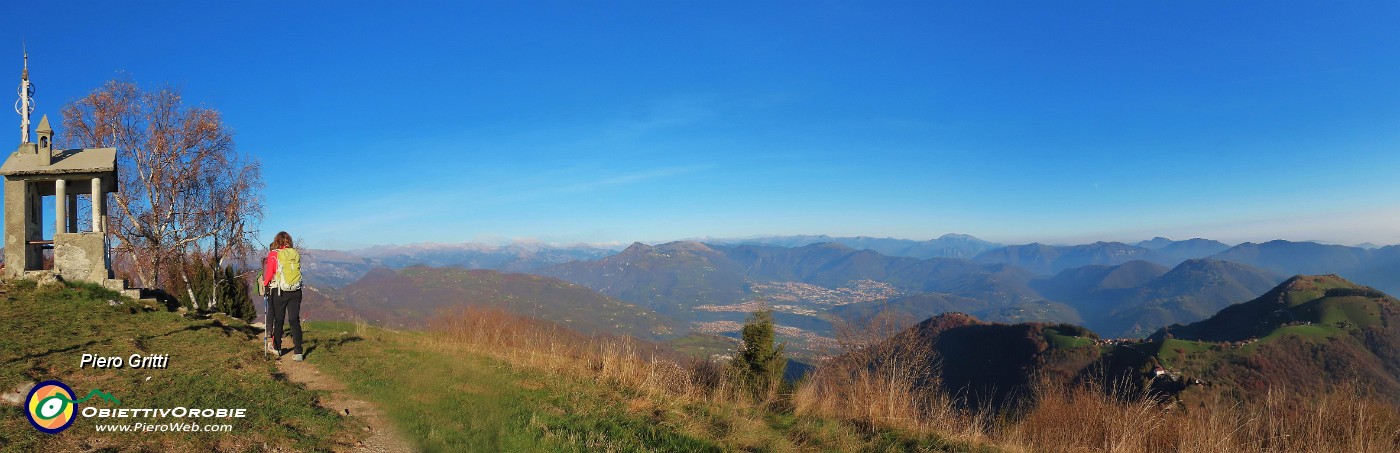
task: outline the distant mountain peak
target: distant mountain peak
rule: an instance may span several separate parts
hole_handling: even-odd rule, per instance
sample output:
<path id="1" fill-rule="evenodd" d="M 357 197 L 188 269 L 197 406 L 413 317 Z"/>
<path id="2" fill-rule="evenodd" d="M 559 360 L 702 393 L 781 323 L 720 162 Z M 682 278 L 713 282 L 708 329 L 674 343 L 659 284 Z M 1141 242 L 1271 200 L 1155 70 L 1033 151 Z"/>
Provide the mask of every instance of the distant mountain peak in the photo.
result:
<path id="1" fill-rule="evenodd" d="M 818 249 L 824 249 L 843 250 L 854 251 L 855 249 L 844 244 L 836 242 L 820 242 L 806 246 L 807 248 Z"/>
<path id="2" fill-rule="evenodd" d="M 835 237 L 828 235 L 803 235 L 758 237 L 743 239 L 715 239 L 707 240 L 708 244 L 729 245 L 757 245 L 794 248 L 807 246 L 819 243 L 838 243 L 855 250 L 871 250 L 889 256 L 911 257 L 920 259 L 939 258 L 960 258 L 969 259 L 1001 245 L 964 234 L 949 233 L 935 239 L 925 240 L 899 239 L 888 237 L 862 236 Z"/>
<path id="3" fill-rule="evenodd" d="M 948 233 L 938 237 L 936 240 L 953 240 L 972 241 L 982 243 L 988 243 L 988 242 L 972 235 L 956 233 Z"/>
<path id="4" fill-rule="evenodd" d="M 622 254 L 637 254 L 646 253 L 654 250 L 654 247 L 640 242 L 635 242 L 619 253 Z"/>
<path id="5" fill-rule="evenodd" d="M 946 312 L 929 318 L 917 325 L 916 330 L 926 335 L 935 334 L 953 328 L 971 325 L 980 325 L 987 324 L 974 316 L 963 312 Z"/>
<path id="6" fill-rule="evenodd" d="M 697 254 L 712 254 L 716 251 L 707 244 L 696 241 L 675 241 L 656 246 L 654 249 L 663 252 L 681 252 Z"/>
<path id="7" fill-rule="evenodd" d="M 1158 236 L 1149 240 L 1141 241 L 1135 244 L 1135 246 L 1150 249 L 1159 249 L 1170 245 L 1176 241 L 1164 237 Z"/>

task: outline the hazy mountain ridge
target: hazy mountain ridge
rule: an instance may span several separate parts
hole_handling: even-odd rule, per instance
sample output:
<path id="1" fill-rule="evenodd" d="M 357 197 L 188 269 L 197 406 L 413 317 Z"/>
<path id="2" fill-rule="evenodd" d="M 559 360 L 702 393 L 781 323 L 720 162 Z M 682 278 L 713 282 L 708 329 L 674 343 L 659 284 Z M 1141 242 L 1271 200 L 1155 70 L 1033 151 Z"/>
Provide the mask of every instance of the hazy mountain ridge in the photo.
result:
<path id="1" fill-rule="evenodd" d="M 1362 284 L 1373 286 L 1387 292 L 1400 292 L 1400 245 L 1392 245 L 1373 249 L 1306 242 L 1276 240 L 1262 243 L 1244 243 L 1212 256 L 1212 258 L 1246 264 L 1287 275 L 1337 274 Z"/>
<path id="2" fill-rule="evenodd" d="M 1117 265 L 1091 265 L 1065 270 L 1048 279 L 1037 280 L 1032 286 L 1051 298 L 1069 298 L 1100 293 L 1113 290 L 1137 288 L 1170 271 L 1168 267 L 1142 260 L 1136 260 Z"/>
<path id="3" fill-rule="evenodd" d="M 561 246 L 530 242 L 519 242 L 505 245 L 496 245 L 469 243 L 447 244 L 431 243 L 379 246 L 347 251 L 316 249 L 303 249 L 303 264 L 309 284 L 327 288 L 338 288 L 356 281 L 376 267 L 399 269 L 420 265 L 435 267 L 456 267 L 514 272 L 527 272 L 554 264 L 578 260 L 594 260 L 614 254 L 616 249 L 583 244 L 568 246 Z"/>
<path id="4" fill-rule="evenodd" d="M 1195 238 L 1181 241 L 1172 241 L 1150 251 L 1147 258 L 1150 261 L 1169 266 L 1174 266 L 1187 260 L 1209 257 L 1229 249 L 1229 245 L 1213 240 Z"/>
<path id="5" fill-rule="evenodd" d="M 986 264 L 1009 264 L 1018 266 L 1039 274 L 1048 275 L 1057 273 L 1067 269 L 1091 265 L 1115 265 L 1125 263 L 1129 261 L 1146 259 L 1149 255 L 1150 250 L 1117 242 L 1096 242 L 1091 244 L 1067 246 L 1055 246 L 1036 243 L 1003 247 L 986 252 L 973 258 L 974 262 Z"/>
<path id="6" fill-rule="evenodd" d="M 567 280 L 593 289 L 605 294 L 663 313 L 674 314 L 683 313 L 697 306 L 707 304 L 730 304 L 740 302 L 752 293 L 748 279 L 738 267 L 709 246 L 696 242 L 673 242 L 656 246 L 635 243 L 617 254 L 593 261 L 577 261 L 556 265 L 538 270 L 539 274 Z"/>
<path id="7" fill-rule="evenodd" d="M 978 260 L 893 256 L 832 242 L 814 243 L 798 247 L 751 244 L 708 244 L 686 240 L 656 245 L 636 243 L 616 254 L 555 264 L 533 271 L 578 284 L 623 301 L 672 316 L 715 334 L 720 327 L 703 323 L 738 322 L 762 300 L 768 300 L 782 323 L 824 336 L 832 329 L 827 318 L 845 319 L 883 304 L 913 316 L 926 317 L 949 311 L 969 312 L 980 318 L 1000 322 L 1037 321 L 1082 324 L 1110 336 L 1139 336 L 1169 324 L 1198 321 L 1231 303 L 1256 296 L 1283 279 L 1283 273 L 1218 259 L 1223 256 L 1285 268 L 1334 266 L 1352 269 L 1352 274 L 1341 273 L 1359 281 L 1395 281 L 1400 274 L 1400 246 L 1373 249 L 1281 241 L 1230 247 L 1207 260 L 1190 258 L 1168 268 L 1159 264 L 1164 258 L 1197 255 L 1227 246 L 1216 241 L 1196 238 L 1182 241 L 1158 238 L 1133 245 L 1105 242 L 1075 246 L 1026 245 L 1011 246 L 984 253 Z M 557 259 L 600 253 L 597 248 L 569 251 L 535 243 L 513 248 L 500 246 L 422 244 L 409 247 L 374 248 L 377 257 L 491 252 Z M 346 282 L 383 263 L 354 253 L 310 250 L 307 281 L 320 288 L 321 281 Z M 1123 262 L 1116 264 L 1087 264 L 1044 276 L 1014 263 L 1000 263 L 1007 258 L 1048 269 L 1084 262 Z M 836 309 L 841 303 L 861 303 L 863 308 Z M 1313 260 L 1318 255 L 1343 257 L 1338 259 Z M 825 236 L 806 236 L 791 240 L 816 240 Z"/>
<path id="8" fill-rule="evenodd" d="M 930 318 L 884 342 L 878 348 L 907 348 L 926 344 L 936 348 L 942 369 L 941 384 L 948 390 L 967 391 L 974 401 L 1001 401 L 1027 391 L 1036 376 L 1072 381 L 1107 377 L 1129 385 L 1177 395 L 1187 401 L 1207 400 L 1212 393 L 1261 398 L 1270 388 L 1288 395 L 1305 394 L 1349 382 L 1359 382 L 1393 402 L 1400 402 L 1400 335 L 1400 302 L 1382 292 L 1330 276 L 1294 276 L 1255 299 L 1229 306 L 1203 321 L 1163 329 L 1146 340 L 1122 342 L 1101 340 L 1097 334 L 1077 326 L 1040 323 L 1005 324 L 988 323 L 963 313 L 949 313 Z"/>
<path id="9" fill-rule="evenodd" d="M 820 243 L 796 248 L 745 245 L 717 248 L 736 263 L 751 277 L 776 280 L 794 280 L 829 287 L 833 287 L 855 280 L 871 280 L 889 283 L 907 291 L 920 292 L 947 292 L 955 294 L 973 293 L 997 302 L 1004 302 L 1040 298 L 1028 285 L 1031 275 L 1017 268 L 999 265 L 979 265 L 963 259 L 941 258 L 920 259 L 905 257 L 892 257 L 869 250 L 858 250 L 836 243 Z"/>
<path id="10" fill-rule="evenodd" d="M 890 238 L 880 238 L 864 236 L 848 237 L 835 237 L 824 235 L 773 236 L 747 239 L 709 239 L 702 242 L 720 245 L 763 245 L 794 248 L 821 243 L 835 243 L 858 250 L 871 250 L 889 256 L 901 256 L 921 259 L 936 258 L 970 258 L 987 251 L 1000 247 L 1000 244 L 986 241 L 970 235 L 950 233 L 934 239 L 924 241 Z"/>
<path id="11" fill-rule="evenodd" d="M 333 250 L 311 249 L 300 249 L 304 276 L 309 285 L 327 289 L 343 287 L 361 278 L 372 269 L 383 266 L 378 261 L 348 252 Z"/>
<path id="12" fill-rule="evenodd" d="M 831 336 L 830 311 L 842 304 L 869 301 L 872 291 L 903 293 L 949 292 L 963 301 L 983 300 L 989 317 L 1019 321 L 1029 316 L 1079 321 L 1079 316 L 1066 306 L 1045 300 L 1027 286 L 1033 275 L 1012 265 L 979 265 L 966 260 L 943 258 L 922 260 L 906 257 L 889 257 L 870 250 L 858 250 L 836 243 L 821 243 L 793 248 L 750 244 L 729 246 L 680 241 L 653 246 L 637 243 L 620 253 L 600 260 L 566 263 L 539 270 L 544 274 L 568 280 L 691 323 L 703 333 L 732 333 L 746 314 L 759 308 L 762 299 L 774 310 L 778 325 L 797 328 L 817 336 Z M 836 302 L 818 297 L 839 288 L 855 292 Z M 770 292 L 775 288 L 788 288 L 809 294 L 793 293 L 779 299 Z M 864 289 L 851 290 L 853 283 Z M 831 341 L 811 338 L 802 341 Z"/>
<path id="13" fill-rule="evenodd" d="M 1109 336 L 1141 336 L 1168 324 L 1202 319 L 1232 303 L 1257 296 L 1283 280 L 1282 276 L 1250 266 L 1216 260 L 1192 259 L 1170 269 L 1145 261 L 1134 261 L 1115 266 L 1089 266 L 1066 270 L 1053 277 L 1034 281 L 1031 286 L 1040 290 L 1050 299 L 1068 304 L 1084 317 L 1086 326 Z"/>
<path id="14" fill-rule="evenodd" d="M 824 315 L 849 320 L 867 315 L 873 307 L 886 306 L 919 319 L 948 311 L 963 311 L 991 320 L 1004 322 L 1033 321 L 1084 324 L 1114 336 L 1141 336 L 1167 324 L 1200 320 L 1228 304 L 1254 297 L 1281 281 L 1283 277 L 1244 265 L 1213 260 L 1188 260 L 1171 269 L 1141 259 L 1114 266 L 1092 265 L 1068 270 L 1055 277 L 1041 277 L 1012 264 L 980 264 L 962 259 L 889 257 L 870 250 L 858 250 L 836 243 L 819 243 L 795 248 L 759 245 L 711 245 L 693 242 L 675 242 L 654 246 L 635 244 L 617 255 L 592 262 L 572 262 L 544 269 L 540 272 L 577 283 L 612 296 L 686 320 L 704 321 L 737 320 L 732 313 L 760 296 L 753 288 L 769 282 L 799 282 L 832 289 L 857 280 L 887 283 L 905 294 L 844 309 L 821 307 L 790 311 L 788 321 L 822 332 L 828 328 Z M 694 312 L 701 306 L 733 306 L 728 316 Z M 1109 250 L 1124 246 L 1101 243 L 1089 249 Z"/>
<path id="15" fill-rule="evenodd" d="M 1099 242 L 1077 245 L 1049 245 L 1037 243 L 1007 246 L 991 250 L 973 259 L 980 263 L 1003 263 L 1017 265 L 1041 275 L 1053 275 L 1068 269 L 1086 266 L 1112 266 L 1140 260 L 1152 262 L 1166 266 L 1173 267 L 1187 260 L 1208 257 L 1227 250 L 1231 247 L 1218 241 L 1196 238 L 1179 241 L 1159 237 L 1132 245 L 1119 242 Z"/>
<path id="16" fill-rule="evenodd" d="M 585 287 L 545 276 L 454 267 L 436 268 L 416 266 L 397 271 L 386 268 L 375 268 L 359 280 L 329 294 L 314 290 L 306 296 L 305 309 L 312 319 L 348 320 L 356 317 L 376 325 L 397 328 L 428 326 L 441 311 L 466 306 L 496 308 L 557 323 L 571 329 L 590 334 L 626 334 L 645 339 L 657 339 L 681 334 L 675 321 L 652 311 L 600 294 Z"/>
<path id="17" fill-rule="evenodd" d="M 469 243 L 461 244 L 418 244 L 406 246 L 381 246 L 352 251 L 352 253 L 374 259 L 387 267 L 398 268 L 420 265 L 435 267 L 457 266 L 472 269 L 487 269 L 511 272 L 523 272 L 554 264 L 577 260 L 589 260 L 601 258 L 616 253 L 615 249 L 585 245 L 557 246 L 538 243 L 514 243 L 496 246 Z"/>
<path id="18" fill-rule="evenodd" d="M 1186 261 L 1135 290 L 1108 309 L 1106 315 L 1089 323 L 1089 327 L 1114 336 L 1141 336 L 1153 331 L 1160 326 L 1203 319 L 1232 304 L 1255 297 L 1283 281 L 1283 276 L 1261 269 L 1232 262 L 1204 259 L 1195 259 Z"/>

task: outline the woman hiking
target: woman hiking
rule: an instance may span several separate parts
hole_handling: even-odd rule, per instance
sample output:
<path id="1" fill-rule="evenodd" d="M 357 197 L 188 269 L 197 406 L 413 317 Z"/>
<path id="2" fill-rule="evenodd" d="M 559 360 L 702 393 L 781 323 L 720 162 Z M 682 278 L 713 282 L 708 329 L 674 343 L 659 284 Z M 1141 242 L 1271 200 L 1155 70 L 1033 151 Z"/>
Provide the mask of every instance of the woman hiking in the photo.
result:
<path id="1" fill-rule="evenodd" d="M 300 319 L 300 307 L 302 300 L 299 254 L 294 248 L 291 236 L 283 230 L 275 236 L 264 264 L 264 269 L 262 285 L 271 296 L 269 327 L 271 334 L 271 345 L 268 351 L 280 357 L 284 319 L 290 323 L 290 332 L 293 343 L 293 360 L 300 361 L 304 359 L 302 345 L 302 333 Z"/>

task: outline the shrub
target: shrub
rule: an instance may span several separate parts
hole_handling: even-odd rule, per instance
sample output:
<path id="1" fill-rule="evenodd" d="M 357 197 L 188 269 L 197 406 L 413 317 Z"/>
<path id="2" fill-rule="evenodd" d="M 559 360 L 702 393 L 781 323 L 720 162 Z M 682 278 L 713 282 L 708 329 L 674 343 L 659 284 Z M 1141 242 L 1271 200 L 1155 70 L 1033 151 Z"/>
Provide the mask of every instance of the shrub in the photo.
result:
<path id="1" fill-rule="evenodd" d="M 761 310 L 750 315 L 742 329 L 742 345 L 731 363 L 731 369 L 737 386 L 749 392 L 755 397 L 766 398 L 773 396 L 781 383 L 787 361 L 783 354 L 784 344 L 775 345 L 774 324 L 771 310 Z"/>

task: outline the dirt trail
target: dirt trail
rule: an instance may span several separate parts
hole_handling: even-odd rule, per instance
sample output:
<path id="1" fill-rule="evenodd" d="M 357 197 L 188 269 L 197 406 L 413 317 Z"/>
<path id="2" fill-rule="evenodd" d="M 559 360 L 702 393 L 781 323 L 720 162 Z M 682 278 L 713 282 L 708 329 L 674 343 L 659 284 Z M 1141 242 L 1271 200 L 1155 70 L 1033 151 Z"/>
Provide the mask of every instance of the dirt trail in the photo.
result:
<path id="1" fill-rule="evenodd" d="M 358 440 L 352 452 L 403 453 L 416 451 L 412 443 L 408 441 L 395 429 L 381 410 L 373 403 L 357 398 L 346 391 L 344 385 L 331 376 L 322 373 L 309 363 L 293 361 L 288 353 L 277 362 L 277 367 L 290 381 L 304 384 L 309 389 L 328 392 L 327 396 L 319 402 L 321 406 L 339 413 L 356 417 L 368 425 L 369 432 L 357 433 L 353 436 Z"/>

